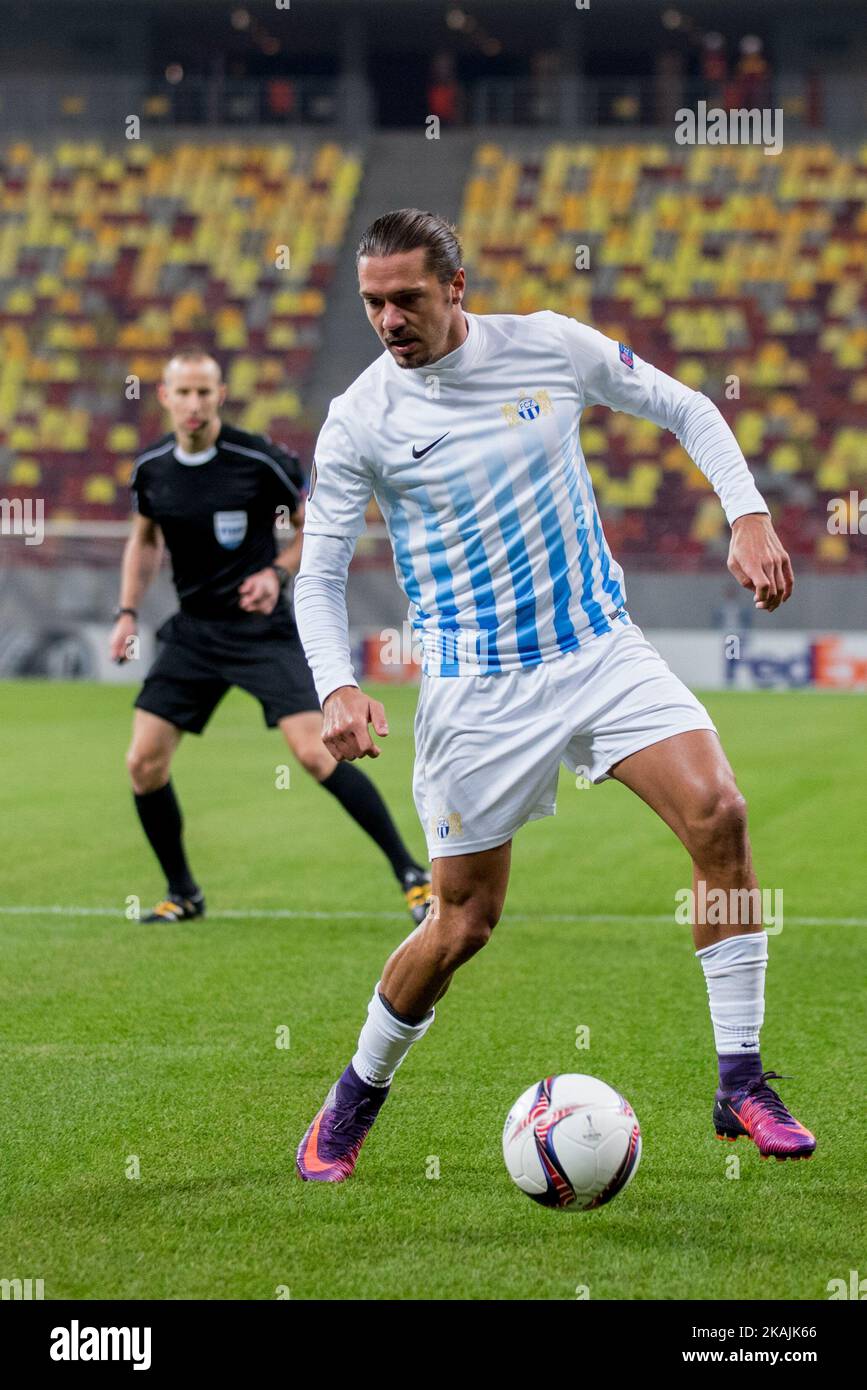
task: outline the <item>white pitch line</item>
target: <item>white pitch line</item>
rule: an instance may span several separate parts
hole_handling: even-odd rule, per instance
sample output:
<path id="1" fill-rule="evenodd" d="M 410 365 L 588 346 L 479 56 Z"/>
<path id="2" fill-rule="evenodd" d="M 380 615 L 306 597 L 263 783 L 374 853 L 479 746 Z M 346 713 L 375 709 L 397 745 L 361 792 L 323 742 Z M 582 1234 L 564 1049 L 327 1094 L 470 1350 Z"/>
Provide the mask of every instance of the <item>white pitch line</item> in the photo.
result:
<path id="1" fill-rule="evenodd" d="M 403 920 L 406 914 L 399 911 L 392 912 L 347 910 L 326 912 L 313 910 L 306 911 L 287 909 L 225 909 L 208 912 L 204 921 L 213 920 L 366 920 L 388 921 Z M 673 914 L 612 914 L 600 913 L 566 914 L 537 913 L 533 914 L 504 912 L 502 921 L 557 923 L 577 923 L 603 922 L 614 923 L 655 922 L 674 925 Z M 19 916 L 105 917 L 131 921 L 120 908 L 59 905 L 38 906 L 30 905 L 0 905 L 0 915 Z M 794 916 L 784 919 L 791 926 L 848 926 L 867 927 L 867 917 L 809 917 Z"/>

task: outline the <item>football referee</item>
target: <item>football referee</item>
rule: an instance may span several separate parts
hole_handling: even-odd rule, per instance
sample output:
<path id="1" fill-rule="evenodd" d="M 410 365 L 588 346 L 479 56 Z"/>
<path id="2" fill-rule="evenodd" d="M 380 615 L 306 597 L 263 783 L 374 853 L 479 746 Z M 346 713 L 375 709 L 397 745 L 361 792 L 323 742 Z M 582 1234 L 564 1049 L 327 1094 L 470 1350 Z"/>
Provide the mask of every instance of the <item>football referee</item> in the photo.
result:
<path id="1" fill-rule="evenodd" d="M 184 732 L 201 734 L 219 701 L 232 686 L 239 686 L 260 701 L 267 727 L 279 727 L 295 757 L 373 839 L 390 862 L 414 921 L 422 921 L 430 893 L 429 873 L 409 854 L 375 785 L 351 763 L 336 761 L 321 740 L 321 707 L 283 588 L 300 565 L 304 512 L 303 479 L 298 458 L 266 438 L 225 425 L 219 415 L 226 393 L 218 363 L 202 349 L 185 349 L 167 362 L 158 394 L 174 428 L 137 457 L 131 480 L 135 519 L 122 561 L 120 600 L 110 641 L 111 658 L 122 663 L 136 629 L 141 598 L 160 567 L 164 545 L 169 551 L 180 609 L 159 628 L 160 650 L 136 700 L 132 739 L 127 760 L 138 817 L 167 881 L 166 897 L 142 920 L 172 922 L 204 916 L 206 900 L 185 856 L 182 816 L 170 778 L 171 760 Z M 278 555 L 274 535 L 276 509 L 283 508 L 296 531 L 292 540 Z"/>

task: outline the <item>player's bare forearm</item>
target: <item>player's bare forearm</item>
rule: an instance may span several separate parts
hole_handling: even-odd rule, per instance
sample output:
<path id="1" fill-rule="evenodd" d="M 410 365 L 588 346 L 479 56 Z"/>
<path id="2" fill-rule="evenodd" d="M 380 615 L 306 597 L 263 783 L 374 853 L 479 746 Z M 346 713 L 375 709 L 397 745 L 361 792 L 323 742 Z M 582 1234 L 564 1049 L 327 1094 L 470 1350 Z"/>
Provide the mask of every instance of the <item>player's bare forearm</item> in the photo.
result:
<path id="1" fill-rule="evenodd" d="M 278 555 L 275 562 L 290 575 L 295 576 L 298 572 L 300 567 L 303 541 L 303 533 L 298 531 L 289 543 Z"/>
<path id="2" fill-rule="evenodd" d="M 278 554 L 276 562 L 288 575 L 295 576 L 299 572 L 301 560 L 303 541 L 303 529 L 306 512 L 303 500 L 289 518 L 294 530 L 292 537 L 283 550 Z"/>
<path id="3" fill-rule="evenodd" d="M 728 568 L 741 585 L 754 593 L 755 608 L 772 612 L 791 596 L 794 580 L 791 561 L 776 533 L 769 516 L 764 513 L 750 513 L 740 517 L 733 522 L 728 561 Z"/>
<path id="4" fill-rule="evenodd" d="M 121 569 L 120 606 L 137 609 L 141 601 L 160 568 L 163 548 L 161 534 L 157 529 L 150 533 L 134 532 L 128 540 L 124 550 Z"/>
<path id="5" fill-rule="evenodd" d="M 163 549 L 162 535 L 157 527 L 138 522 L 125 547 L 122 561 L 119 605 L 120 609 L 138 610 L 141 600 L 161 565 Z M 130 639 L 137 633 L 138 623 L 134 612 L 123 612 L 117 617 L 109 639 L 110 658 L 118 664 L 122 664 L 128 657 Z"/>
<path id="6" fill-rule="evenodd" d="M 322 707 L 323 716 L 322 741 L 337 761 L 350 760 L 365 756 L 379 757 L 381 750 L 372 740 L 368 729 L 371 723 L 377 735 L 387 736 L 389 730 L 383 704 L 367 696 L 356 686 L 348 685 L 337 688 L 326 697 Z"/>

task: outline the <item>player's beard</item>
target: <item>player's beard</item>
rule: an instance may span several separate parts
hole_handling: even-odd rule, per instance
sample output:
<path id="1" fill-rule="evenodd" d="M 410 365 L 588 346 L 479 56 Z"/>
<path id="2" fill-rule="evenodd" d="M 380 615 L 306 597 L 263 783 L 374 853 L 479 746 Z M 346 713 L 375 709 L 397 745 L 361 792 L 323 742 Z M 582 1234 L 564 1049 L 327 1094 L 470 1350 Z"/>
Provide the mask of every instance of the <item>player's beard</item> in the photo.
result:
<path id="1" fill-rule="evenodd" d="M 393 359 L 401 368 L 412 368 L 416 369 L 430 365 L 446 354 L 447 330 L 443 335 L 441 341 L 441 348 L 439 352 L 429 346 L 425 340 L 418 338 L 415 343 L 413 353 L 404 358 L 391 352 Z"/>
<path id="2" fill-rule="evenodd" d="M 404 357 L 392 355 L 395 361 L 398 366 L 405 369 L 412 368 L 416 368 L 427 365 L 430 360 L 429 354 L 417 358 L 414 354 L 411 356 Z"/>

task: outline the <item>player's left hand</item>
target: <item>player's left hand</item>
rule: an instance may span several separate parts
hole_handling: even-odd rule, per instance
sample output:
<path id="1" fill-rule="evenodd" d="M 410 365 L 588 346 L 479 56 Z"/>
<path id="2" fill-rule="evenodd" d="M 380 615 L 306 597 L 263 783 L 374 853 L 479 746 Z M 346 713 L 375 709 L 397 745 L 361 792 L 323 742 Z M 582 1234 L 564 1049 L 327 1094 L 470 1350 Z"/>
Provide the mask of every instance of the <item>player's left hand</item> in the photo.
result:
<path id="1" fill-rule="evenodd" d="M 745 515 L 734 521 L 727 565 L 729 570 L 742 586 L 753 591 L 756 608 L 772 612 L 791 596 L 794 582 L 791 562 L 774 529 L 769 516 L 757 513 Z"/>
<path id="2" fill-rule="evenodd" d="M 247 612 L 269 614 L 275 609 L 280 593 L 280 585 L 275 571 L 269 567 L 247 577 L 239 587 L 239 601 L 241 609 Z"/>

